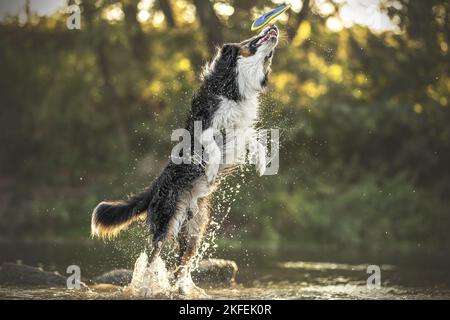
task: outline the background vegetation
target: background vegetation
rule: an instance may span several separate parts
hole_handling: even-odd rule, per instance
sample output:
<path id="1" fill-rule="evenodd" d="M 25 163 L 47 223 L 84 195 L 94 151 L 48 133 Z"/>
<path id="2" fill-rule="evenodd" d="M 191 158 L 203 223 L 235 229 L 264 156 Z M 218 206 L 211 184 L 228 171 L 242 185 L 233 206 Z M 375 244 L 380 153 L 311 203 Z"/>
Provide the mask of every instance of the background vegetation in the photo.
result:
<path id="1" fill-rule="evenodd" d="M 282 243 L 332 244 L 341 247 L 357 246 L 369 249 L 415 247 L 441 251 L 450 249 L 450 196 L 449 19 L 450 3 L 445 0 L 417 1 L 400 0 L 361 1 L 391 18 L 391 29 L 377 30 L 374 25 L 360 23 L 342 24 L 343 9 L 348 1 L 305 0 L 277 22 L 285 35 L 274 57 L 270 88 L 263 98 L 262 126 L 281 129 L 280 172 L 276 176 L 257 177 L 253 168 L 232 178 L 225 193 L 218 192 L 215 221 L 226 220 L 219 236 L 226 238 Z M 171 147 L 170 132 L 183 125 L 202 65 L 210 58 L 217 44 L 249 38 L 251 19 L 280 1 L 121 0 L 77 1 L 82 10 L 81 30 L 67 30 L 64 10 L 43 17 L 28 9 L 26 17 L 8 16 L 0 23 L 0 144 L 0 237 L 5 238 L 89 238 L 90 211 L 100 200 L 121 198 L 149 184 L 167 162 Z"/>

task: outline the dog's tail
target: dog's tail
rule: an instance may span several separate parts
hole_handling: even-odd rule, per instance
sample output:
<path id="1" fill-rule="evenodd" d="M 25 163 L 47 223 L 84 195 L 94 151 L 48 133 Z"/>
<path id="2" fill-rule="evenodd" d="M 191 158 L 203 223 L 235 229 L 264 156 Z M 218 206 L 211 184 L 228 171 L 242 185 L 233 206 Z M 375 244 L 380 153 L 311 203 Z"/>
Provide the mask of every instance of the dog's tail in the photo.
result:
<path id="1" fill-rule="evenodd" d="M 150 188 L 137 195 L 133 196 L 127 200 L 114 202 L 103 202 L 99 203 L 92 213 L 91 228 L 91 235 L 103 238 L 110 238 L 116 236 L 122 230 L 129 226 L 134 221 L 141 217 L 146 215 L 151 198 L 151 190 Z"/>

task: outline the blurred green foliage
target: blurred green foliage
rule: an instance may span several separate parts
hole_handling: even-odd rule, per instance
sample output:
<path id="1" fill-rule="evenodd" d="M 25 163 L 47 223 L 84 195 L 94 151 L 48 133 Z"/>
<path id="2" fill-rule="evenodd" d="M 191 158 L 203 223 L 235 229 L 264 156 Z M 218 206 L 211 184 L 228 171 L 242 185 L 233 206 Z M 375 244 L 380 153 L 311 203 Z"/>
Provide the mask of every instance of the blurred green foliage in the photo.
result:
<path id="1" fill-rule="evenodd" d="M 270 88 L 263 98 L 261 127 L 281 129 L 280 171 L 278 175 L 257 177 L 252 168 L 230 179 L 226 188 L 232 210 L 225 220 L 221 236 L 250 240 L 363 246 L 369 248 L 398 247 L 402 245 L 429 246 L 437 250 L 448 249 L 450 244 L 450 150 L 449 4 L 446 0 L 421 1 L 381 1 L 383 8 L 396 24 L 395 31 L 377 32 L 356 24 L 338 31 L 327 28 L 327 20 L 338 15 L 340 2 L 325 1 L 335 8 L 325 15 L 317 9 L 321 1 L 306 1 L 300 12 L 290 11 L 289 18 L 278 23 L 285 35 L 274 57 Z M 221 14 L 219 1 L 156 1 L 149 6 L 150 18 L 143 22 L 137 19 L 139 1 L 82 1 L 82 30 L 66 30 L 66 14 L 60 12 L 46 18 L 29 14 L 25 23 L 11 16 L 0 24 L 1 155 L 0 180 L 0 233 L 2 237 L 89 237 L 90 211 L 100 200 L 121 198 L 149 184 L 167 161 L 171 150 L 170 132 L 182 126 L 203 65 L 211 57 L 215 43 L 249 38 L 250 16 L 275 5 L 269 1 L 220 1 L 234 12 Z M 228 210 L 223 191 L 218 191 L 215 220 L 220 221 Z M 241 185 L 239 194 L 234 195 L 237 183 Z M 123 15 L 110 15 L 115 10 Z"/>

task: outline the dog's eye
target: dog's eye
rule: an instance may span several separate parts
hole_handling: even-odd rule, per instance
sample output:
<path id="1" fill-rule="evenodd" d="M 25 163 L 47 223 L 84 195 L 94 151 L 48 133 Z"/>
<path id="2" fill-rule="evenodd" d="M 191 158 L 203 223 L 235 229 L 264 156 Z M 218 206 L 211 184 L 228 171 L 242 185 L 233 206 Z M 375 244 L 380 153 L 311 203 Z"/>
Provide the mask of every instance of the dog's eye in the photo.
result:
<path id="1" fill-rule="evenodd" d="M 250 55 L 256 54 L 254 53 L 258 50 L 257 49 L 256 41 L 251 41 L 248 46 L 249 51 Z"/>

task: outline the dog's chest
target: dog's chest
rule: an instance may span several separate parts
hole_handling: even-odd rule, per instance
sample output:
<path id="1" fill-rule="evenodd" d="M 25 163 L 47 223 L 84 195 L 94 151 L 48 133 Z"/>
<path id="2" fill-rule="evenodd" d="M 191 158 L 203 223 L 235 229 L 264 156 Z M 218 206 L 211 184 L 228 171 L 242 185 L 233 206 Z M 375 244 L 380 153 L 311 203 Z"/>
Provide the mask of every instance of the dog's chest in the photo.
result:
<path id="1" fill-rule="evenodd" d="M 254 137 L 255 132 L 254 125 L 258 115 L 258 101 L 256 96 L 251 99 L 244 99 L 238 102 L 222 98 L 220 104 L 213 117 L 212 124 L 215 133 L 224 139 L 215 140 L 222 152 L 222 162 L 221 169 L 241 163 L 245 160 L 246 148 L 247 143 Z"/>
<path id="2" fill-rule="evenodd" d="M 213 116 L 212 123 L 213 128 L 215 131 L 219 131 L 223 129 L 245 129 L 253 127 L 258 115 L 258 101 L 256 96 L 252 98 L 242 100 L 238 102 L 222 97 L 218 108 Z"/>

